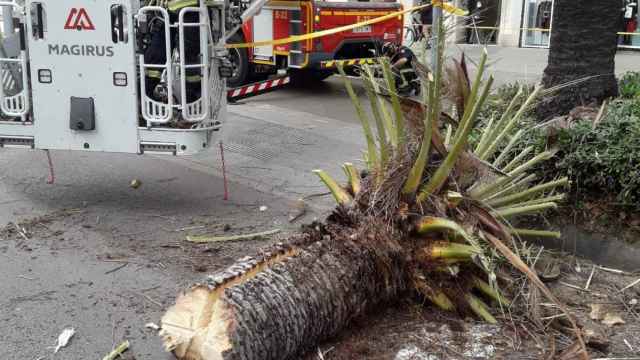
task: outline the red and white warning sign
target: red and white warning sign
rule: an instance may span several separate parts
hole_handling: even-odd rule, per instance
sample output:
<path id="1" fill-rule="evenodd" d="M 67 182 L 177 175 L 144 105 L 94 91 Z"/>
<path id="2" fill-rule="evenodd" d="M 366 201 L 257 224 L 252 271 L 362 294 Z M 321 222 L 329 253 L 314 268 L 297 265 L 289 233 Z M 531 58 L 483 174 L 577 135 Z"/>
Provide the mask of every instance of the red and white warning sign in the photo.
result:
<path id="1" fill-rule="evenodd" d="M 92 22 L 87 12 L 84 8 L 72 8 L 68 16 L 64 29 L 72 30 L 95 30 L 95 27 Z"/>

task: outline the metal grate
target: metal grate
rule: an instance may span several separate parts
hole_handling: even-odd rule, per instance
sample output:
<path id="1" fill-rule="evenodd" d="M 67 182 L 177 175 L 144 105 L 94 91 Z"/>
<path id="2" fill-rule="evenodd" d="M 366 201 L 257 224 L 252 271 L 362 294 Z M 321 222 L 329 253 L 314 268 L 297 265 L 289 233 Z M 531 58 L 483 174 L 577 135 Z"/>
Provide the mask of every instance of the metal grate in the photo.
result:
<path id="1" fill-rule="evenodd" d="M 0 147 L 21 147 L 34 148 L 34 138 L 25 136 L 0 136 Z"/>
<path id="2" fill-rule="evenodd" d="M 276 124 L 267 124 L 233 136 L 225 146 L 227 150 L 236 153 L 261 160 L 266 162 L 274 159 L 283 154 L 292 154 L 301 153 L 304 146 L 312 146 L 320 143 L 321 138 L 306 131 L 292 128 Z"/>

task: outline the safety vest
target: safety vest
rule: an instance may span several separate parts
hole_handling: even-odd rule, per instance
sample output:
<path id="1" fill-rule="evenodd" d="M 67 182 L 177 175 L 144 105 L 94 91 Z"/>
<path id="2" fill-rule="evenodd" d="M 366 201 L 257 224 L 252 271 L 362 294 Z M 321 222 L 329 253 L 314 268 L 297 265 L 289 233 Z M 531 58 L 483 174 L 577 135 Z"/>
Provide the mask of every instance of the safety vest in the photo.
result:
<path id="1" fill-rule="evenodd" d="M 145 0 L 145 6 L 157 6 L 165 8 L 172 12 L 180 11 L 179 10 L 186 7 L 197 7 L 199 4 L 198 0 Z"/>
<path id="2" fill-rule="evenodd" d="M 188 7 L 197 7 L 199 4 L 199 0 L 171 0 L 168 2 L 167 9 L 170 11 L 174 12 L 178 11 L 183 8 Z"/>

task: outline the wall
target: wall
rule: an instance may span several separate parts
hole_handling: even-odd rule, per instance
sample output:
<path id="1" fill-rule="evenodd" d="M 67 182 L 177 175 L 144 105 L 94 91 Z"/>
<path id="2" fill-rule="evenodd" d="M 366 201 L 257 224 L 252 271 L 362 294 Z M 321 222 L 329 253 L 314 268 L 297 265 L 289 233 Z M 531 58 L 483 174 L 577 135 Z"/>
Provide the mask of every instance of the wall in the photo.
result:
<path id="1" fill-rule="evenodd" d="M 522 26 L 522 12 L 524 0 L 505 0 L 502 2 L 500 32 L 498 39 L 498 45 L 509 47 L 518 47 L 520 40 L 520 29 Z"/>

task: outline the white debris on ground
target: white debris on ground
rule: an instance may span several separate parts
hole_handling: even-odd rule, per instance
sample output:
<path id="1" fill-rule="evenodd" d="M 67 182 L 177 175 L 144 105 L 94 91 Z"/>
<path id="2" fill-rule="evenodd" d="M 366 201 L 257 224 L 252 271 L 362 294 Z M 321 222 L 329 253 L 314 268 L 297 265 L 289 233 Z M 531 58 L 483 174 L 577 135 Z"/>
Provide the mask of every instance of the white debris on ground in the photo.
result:
<path id="1" fill-rule="evenodd" d="M 472 358 L 490 359 L 494 357 L 496 350 L 495 346 L 490 343 L 491 339 L 495 334 L 495 327 L 493 327 L 482 324 L 483 325 L 476 325 L 472 326 L 469 332 L 469 336 L 463 355 Z"/>
<path id="2" fill-rule="evenodd" d="M 414 345 L 409 345 L 398 352 L 393 360 L 440 360 L 439 358 L 433 355 L 427 354 L 420 349 Z"/>
<path id="3" fill-rule="evenodd" d="M 145 324 L 145 328 L 146 328 L 158 331 L 159 329 L 160 331 L 160 326 L 152 322 L 148 322 L 150 323 Z"/>
<path id="4" fill-rule="evenodd" d="M 470 325 L 465 332 L 465 341 L 462 345 L 459 341 L 460 337 L 455 334 L 451 329 L 449 325 L 444 324 L 435 332 L 423 330 L 420 336 L 421 340 L 427 340 L 428 343 L 437 344 L 436 348 L 430 348 L 431 351 L 425 351 L 412 344 L 408 344 L 396 354 L 394 360 L 444 360 L 451 357 L 447 357 L 448 350 L 454 350 L 453 353 L 462 354 L 465 358 L 480 359 L 493 359 L 496 354 L 496 348 L 491 342 L 494 337 L 500 332 L 500 328 L 492 325 L 482 324 Z M 439 357 L 428 352 L 434 352 L 445 357 Z"/>
<path id="5" fill-rule="evenodd" d="M 67 328 L 62 331 L 62 332 L 58 337 L 57 343 L 54 350 L 54 353 L 56 353 L 62 348 L 67 346 L 70 340 L 75 334 L 75 329 L 73 328 Z"/>

